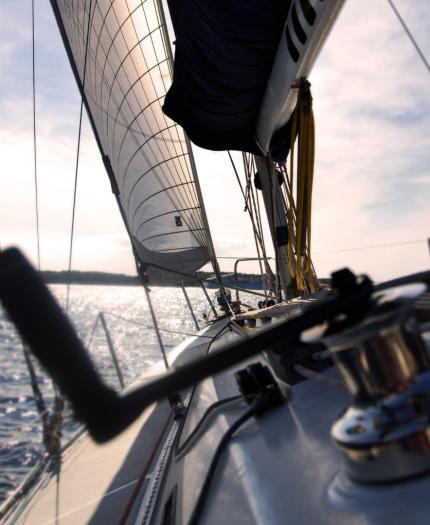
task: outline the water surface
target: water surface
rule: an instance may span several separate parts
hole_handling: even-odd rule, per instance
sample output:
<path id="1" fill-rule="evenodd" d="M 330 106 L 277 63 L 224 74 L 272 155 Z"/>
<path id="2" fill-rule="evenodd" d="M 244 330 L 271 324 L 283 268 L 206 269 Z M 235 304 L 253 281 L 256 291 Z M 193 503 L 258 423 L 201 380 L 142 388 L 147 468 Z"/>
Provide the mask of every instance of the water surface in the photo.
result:
<path id="1" fill-rule="evenodd" d="M 70 315 L 79 335 L 90 351 L 92 359 L 108 384 L 119 389 L 119 382 L 114 369 L 101 323 L 95 324 L 99 312 L 104 312 L 111 336 L 127 383 L 139 377 L 162 358 L 143 289 L 139 287 L 123 286 L 102 286 L 72 285 L 70 299 Z M 4 500 L 25 475 L 44 453 L 41 432 L 41 423 L 33 397 L 27 369 L 23 356 L 21 340 L 0 308 L 0 501 Z M 168 352 L 196 330 L 181 289 L 153 287 L 151 293 L 152 299 L 162 333 L 163 342 Z M 203 327 L 203 314 L 210 314 L 210 308 L 201 288 L 188 288 L 188 293 L 195 312 Z M 53 390 L 51 382 L 35 362 L 39 385 L 48 406 L 52 406 Z M 79 427 L 67 409 L 63 441 L 67 441 Z M 66 285 L 54 285 L 50 288 L 61 304 L 65 305 Z M 247 302 L 256 302 L 247 295 Z M 210 295 L 214 296 L 214 291 L 210 289 Z"/>

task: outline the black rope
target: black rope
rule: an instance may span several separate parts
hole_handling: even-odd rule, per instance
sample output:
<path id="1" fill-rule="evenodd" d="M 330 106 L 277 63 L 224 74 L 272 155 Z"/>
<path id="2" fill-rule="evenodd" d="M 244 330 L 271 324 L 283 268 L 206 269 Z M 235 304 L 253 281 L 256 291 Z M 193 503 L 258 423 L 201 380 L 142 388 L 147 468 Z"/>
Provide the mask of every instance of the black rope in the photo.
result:
<path id="1" fill-rule="evenodd" d="M 84 101 L 81 97 L 78 136 L 75 170 L 74 187 L 73 199 L 72 216 L 69 251 L 68 272 L 67 292 L 66 299 L 66 311 L 70 310 L 69 309 L 70 288 L 71 282 L 71 272 L 73 248 L 74 232 L 76 201 L 77 188 L 79 164 L 82 123 Z M 84 62 L 83 79 L 82 84 L 84 90 L 85 88 L 86 71 L 90 30 L 91 10 L 92 0 L 90 0 L 88 14 L 88 18 L 85 53 Z"/>
<path id="2" fill-rule="evenodd" d="M 187 452 L 186 450 L 189 446 L 191 442 L 195 440 L 196 436 L 199 434 L 207 420 L 210 415 L 219 408 L 227 404 L 243 399 L 241 395 L 226 398 L 218 401 L 209 406 L 193 430 L 188 436 L 181 446 L 176 449 L 175 455 L 183 457 Z"/>
<path id="3" fill-rule="evenodd" d="M 275 290 L 275 294 L 277 302 L 282 302 L 282 286 L 280 286 L 280 272 L 279 255 L 279 251 L 275 248 L 274 252 L 275 266 L 275 284 L 276 286 Z M 276 235 L 275 210 L 275 204 L 273 184 L 276 179 L 270 176 L 269 186 L 270 192 L 271 210 L 271 214 L 270 218 L 268 217 L 271 221 L 271 226 L 273 230 L 275 237 Z M 270 169 L 268 166 L 269 176 L 270 174 Z M 288 293 L 284 290 L 285 295 Z"/>
<path id="4" fill-rule="evenodd" d="M 248 410 L 238 419 L 233 423 L 224 435 L 219 443 L 211 462 L 202 487 L 188 525 L 198 525 L 210 487 L 213 479 L 220 459 L 230 440 L 236 431 L 247 421 L 253 416 L 258 406 L 262 401 L 260 398 L 257 398 Z"/>
<path id="5" fill-rule="evenodd" d="M 34 0 L 32 0 L 32 74 L 33 118 L 33 140 L 34 162 L 34 173 L 35 195 L 36 232 L 37 238 L 37 252 L 38 270 L 40 271 L 41 266 L 40 259 L 40 244 L 39 221 L 38 196 L 37 164 L 37 152 L 36 129 L 36 90 L 35 67 L 35 11 Z"/>

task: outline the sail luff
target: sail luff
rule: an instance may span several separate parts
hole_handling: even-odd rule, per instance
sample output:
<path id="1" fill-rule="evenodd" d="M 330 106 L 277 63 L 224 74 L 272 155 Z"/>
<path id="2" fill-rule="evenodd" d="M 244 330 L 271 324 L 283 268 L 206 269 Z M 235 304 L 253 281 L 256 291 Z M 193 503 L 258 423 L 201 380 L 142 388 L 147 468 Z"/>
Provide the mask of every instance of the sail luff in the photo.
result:
<path id="1" fill-rule="evenodd" d="M 180 127 L 163 114 L 161 107 L 171 82 L 167 53 L 163 44 L 163 30 L 155 0 L 148 0 L 143 4 L 134 0 L 92 0 L 91 15 L 87 2 L 80 0 L 72 4 L 63 0 L 50 0 L 106 168 L 133 246 L 143 266 L 154 269 L 154 276 L 158 281 L 175 282 L 174 271 L 192 274 L 210 260 L 207 221 L 200 199 L 201 195 L 188 143 Z M 84 21 L 90 21 L 87 80 L 83 86 L 82 42 L 85 38 Z"/>

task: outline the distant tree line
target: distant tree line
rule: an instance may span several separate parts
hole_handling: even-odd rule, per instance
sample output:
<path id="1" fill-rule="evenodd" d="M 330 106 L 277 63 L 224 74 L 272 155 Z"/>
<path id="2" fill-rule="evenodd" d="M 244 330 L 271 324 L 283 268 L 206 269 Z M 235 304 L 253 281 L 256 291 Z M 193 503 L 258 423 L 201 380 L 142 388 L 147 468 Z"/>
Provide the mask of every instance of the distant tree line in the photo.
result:
<path id="1" fill-rule="evenodd" d="M 139 285 L 139 279 L 137 276 L 133 276 L 122 274 L 86 271 L 78 271 L 72 270 L 69 275 L 69 271 L 42 271 L 42 276 L 47 284 L 66 284 L 69 282 L 73 284 L 109 285 Z"/>
<path id="2" fill-rule="evenodd" d="M 41 272 L 43 278 L 47 284 L 66 284 L 69 282 L 73 284 L 96 285 L 112 285 L 135 286 L 140 284 L 139 277 L 122 274 L 111 273 L 90 271 L 78 271 L 74 270 L 69 273 L 68 271 L 45 271 Z M 263 289 L 262 277 L 258 274 L 237 273 L 237 286 L 250 289 Z M 230 273 L 225 275 L 224 280 L 226 286 L 234 286 L 236 281 L 233 275 Z M 198 279 L 206 280 L 212 281 L 213 274 L 208 272 L 197 272 Z M 184 279 L 184 285 L 189 286 L 198 286 L 199 282 L 195 279 Z M 330 284 L 330 279 L 319 279 L 323 284 Z M 157 282 L 152 282 L 153 285 L 157 285 Z"/>

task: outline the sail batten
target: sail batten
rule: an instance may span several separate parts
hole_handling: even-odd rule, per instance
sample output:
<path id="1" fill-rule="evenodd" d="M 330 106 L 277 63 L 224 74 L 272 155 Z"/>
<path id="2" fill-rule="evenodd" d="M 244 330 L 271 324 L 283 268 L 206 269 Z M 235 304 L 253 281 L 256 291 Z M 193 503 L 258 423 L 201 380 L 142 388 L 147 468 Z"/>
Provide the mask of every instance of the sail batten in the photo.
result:
<path id="1" fill-rule="evenodd" d="M 73 0 L 51 0 L 81 92 L 83 96 L 110 179 L 136 252 L 144 265 L 157 265 L 157 279 L 163 281 L 164 277 L 159 269 L 192 273 L 209 261 L 208 241 L 209 237 L 190 154 L 188 142 L 182 129 L 163 113 L 162 108 L 166 94 L 172 82 L 169 50 L 156 0 Z M 172 273 L 166 271 L 167 281 L 172 282 Z"/>

